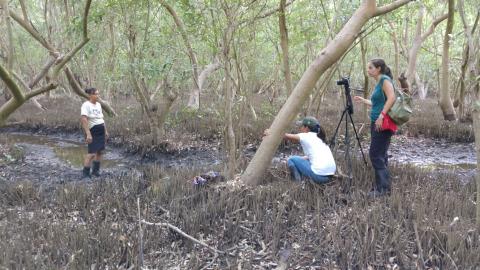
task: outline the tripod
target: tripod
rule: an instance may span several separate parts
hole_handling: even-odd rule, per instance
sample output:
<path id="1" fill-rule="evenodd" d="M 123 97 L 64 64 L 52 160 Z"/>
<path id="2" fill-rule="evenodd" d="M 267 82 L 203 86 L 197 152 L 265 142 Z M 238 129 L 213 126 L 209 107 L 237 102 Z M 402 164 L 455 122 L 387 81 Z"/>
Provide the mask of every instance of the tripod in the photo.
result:
<path id="1" fill-rule="evenodd" d="M 364 161 L 365 165 L 367 165 L 367 161 L 364 154 L 357 131 L 354 122 L 352 118 L 353 110 L 353 105 L 350 93 L 349 81 L 348 78 L 342 78 L 341 80 L 337 81 L 337 85 L 343 85 L 345 89 L 345 95 L 346 101 L 344 111 L 343 109 L 342 115 L 338 123 L 333 136 L 330 143 L 330 147 L 333 149 L 335 146 L 336 141 L 336 137 L 338 133 L 339 128 L 344 118 L 345 120 L 345 126 L 344 143 L 346 148 L 345 151 L 345 158 L 347 166 L 348 185 L 345 187 L 345 191 L 348 192 L 351 185 L 352 179 L 352 162 L 350 152 L 349 121 L 352 127 Z"/>

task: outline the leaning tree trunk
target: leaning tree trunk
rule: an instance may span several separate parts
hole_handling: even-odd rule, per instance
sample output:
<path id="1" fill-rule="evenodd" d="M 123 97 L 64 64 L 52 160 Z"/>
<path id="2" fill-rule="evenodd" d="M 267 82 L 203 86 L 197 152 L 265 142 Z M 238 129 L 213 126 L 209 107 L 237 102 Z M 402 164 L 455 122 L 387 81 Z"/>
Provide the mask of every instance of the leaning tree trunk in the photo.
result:
<path id="1" fill-rule="evenodd" d="M 250 162 L 242 176 L 242 180 L 248 184 L 254 185 L 258 184 L 269 165 L 275 152 L 283 137 L 284 133 L 290 124 L 295 118 L 304 103 L 307 99 L 320 76 L 344 54 L 354 41 L 367 21 L 373 17 L 384 14 L 401 6 L 412 0 L 398 0 L 392 3 L 382 7 L 376 7 L 376 0 L 364 0 L 361 5 L 355 12 L 350 19 L 336 36 L 320 53 L 307 69 L 291 94 L 275 118 L 270 128 L 270 134 L 264 138 L 258 150 Z"/>
<path id="2" fill-rule="evenodd" d="M 447 25 L 444 38 L 443 47 L 442 61 L 441 72 L 441 81 L 439 97 L 439 104 L 441 109 L 443 113 L 444 119 L 450 121 L 456 120 L 456 114 L 454 109 L 452 100 L 450 95 L 449 82 L 449 58 L 450 36 L 452 32 L 453 28 L 454 20 L 454 10 L 455 0 L 448 0 L 448 14 Z"/>

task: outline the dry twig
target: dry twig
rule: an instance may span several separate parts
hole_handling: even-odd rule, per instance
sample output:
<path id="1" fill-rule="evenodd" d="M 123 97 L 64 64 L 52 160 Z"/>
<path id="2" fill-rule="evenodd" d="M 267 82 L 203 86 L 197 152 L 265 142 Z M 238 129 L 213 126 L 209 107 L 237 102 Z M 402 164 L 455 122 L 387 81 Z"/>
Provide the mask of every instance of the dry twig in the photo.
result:
<path id="1" fill-rule="evenodd" d="M 177 227 L 169 223 L 164 222 L 158 223 L 154 223 L 143 220 L 141 220 L 141 223 L 152 226 L 157 226 L 166 227 L 171 229 L 175 231 L 184 237 L 196 243 L 208 248 L 216 253 L 222 254 L 226 253 L 210 246 L 204 242 L 201 241 L 189 235 Z"/>
<path id="2" fill-rule="evenodd" d="M 141 199 L 137 198 L 137 202 L 138 218 L 139 234 L 138 232 L 139 244 L 139 265 L 141 269 L 143 266 L 143 235 L 142 224 L 140 206 L 140 200 Z"/>
<path id="3" fill-rule="evenodd" d="M 414 220 L 413 224 L 415 236 L 417 246 L 419 255 L 420 264 L 418 265 L 419 269 L 424 269 L 424 262 L 423 249 L 422 249 L 420 240 L 417 227 L 417 224 Z"/>

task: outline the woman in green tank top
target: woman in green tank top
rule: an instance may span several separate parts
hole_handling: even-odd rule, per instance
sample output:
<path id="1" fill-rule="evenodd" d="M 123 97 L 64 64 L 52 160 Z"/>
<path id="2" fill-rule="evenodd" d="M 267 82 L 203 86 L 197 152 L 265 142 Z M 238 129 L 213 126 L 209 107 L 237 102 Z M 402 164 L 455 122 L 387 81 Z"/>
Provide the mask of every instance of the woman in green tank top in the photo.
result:
<path id="1" fill-rule="evenodd" d="M 376 80 L 377 83 L 371 96 L 370 100 L 357 96 L 353 97 L 355 101 L 371 106 L 370 118 L 371 122 L 371 141 L 369 153 L 370 159 L 375 172 L 375 184 L 373 189 L 369 193 L 369 197 L 376 197 L 390 194 L 391 190 L 391 182 L 388 167 L 388 150 L 393 132 L 389 130 L 382 130 L 383 119 L 395 102 L 395 97 L 390 68 L 386 65 L 384 59 L 371 59 L 368 64 L 368 75 Z"/>

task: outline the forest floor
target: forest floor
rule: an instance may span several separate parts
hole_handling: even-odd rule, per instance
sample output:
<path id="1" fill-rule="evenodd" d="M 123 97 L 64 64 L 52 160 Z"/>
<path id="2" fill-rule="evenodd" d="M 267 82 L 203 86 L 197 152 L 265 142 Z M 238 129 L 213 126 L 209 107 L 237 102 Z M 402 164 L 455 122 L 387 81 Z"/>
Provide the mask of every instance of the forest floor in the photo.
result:
<path id="1" fill-rule="evenodd" d="M 473 179 L 476 161 L 471 122 L 443 122 L 435 99 L 417 104 L 416 117 L 394 137 L 390 150 L 390 167 L 393 179 L 393 191 L 391 197 L 370 201 L 364 195 L 372 186 L 373 172 L 362 163 L 359 149 L 354 147 L 353 178 L 349 193 L 343 192 L 349 181 L 335 181 L 327 185 L 298 184 L 290 182 L 284 163 L 287 157 L 300 152 L 299 146 L 282 143 L 262 184 L 256 187 L 245 186 L 237 179 L 212 184 L 199 188 L 191 184 L 193 178 L 209 171 L 223 172 L 223 123 L 221 118 L 209 111 L 192 114 L 187 112 L 172 113 L 166 128 L 169 132 L 164 141 L 152 146 L 145 135 L 148 128 L 142 121 L 141 112 L 119 111 L 122 116 L 108 120 L 111 138 L 105 156 L 104 177 L 85 182 L 79 180 L 85 147 L 78 125 L 78 111 L 64 109 L 72 107 L 70 100 L 51 101 L 48 116 L 26 106 L 11 119 L 23 124 L 0 130 L 0 269 L 127 269 L 142 266 L 146 269 L 415 269 L 422 265 L 427 269 L 470 269 L 480 265 L 480 236 L 475 226 L 476 188 Z M 267 107 L 255 122 L 242 126 L 243 136 L 240 140 L 246 143 L 237 167 L 244 168 L 255 152 L 263 131 L 272 120 Z M 326 103 L 318 114 L 328 131 L 334 130 L 338 119 L 338 103 Z M 364 152 L 368 154 L 368 129 L 364 128 L 360 135 Z M 341 142 L 336 156 L 339 168 L 345 167 Z M 209 246 L 195 243 L 174 229 L 170 224 Z M 158 222 L 154 225 L 142 224 L 141 231 L 139 221 Z M 360 113 L 356 122 L 363 126 Z"/>
<path id="2" fill-rule="evenodd" d="M 0 177 L 12 182 L 23 180 L 42 183 L 42 185 L 68 182 L 80 180 L 82 160 L 86 148 L 82 142 L 83 138 L 77 134 L 62 133 L 50 134 L 40 131 L 35 134 L 31 132 L 18 132 L 11 129 L 7 132 L 3 132 L 0 144 L 0 156 L 5 164 L 0 163 L 1 170 Z M 464 180 L 473 177 L 476 161 L 475 151 L 473 143 L 448 142 L 444 140 L 424 138 L 413 138 L 403 135 L 398 135 L 392 140 L 389 157 L 391 161 L 403 164 L 410 164 L 433 171 L 452 171 Z M 205 141 L 203 149 L 196 146 L 182 145 L 180 148 L 153 152 L 143 155 L 137 155 L 129 153 L 115 143 L 107 148 L 103 169 L 104 177 L 115 177 L 145 165 L 154 163 L 164 168 L 177 167 L 175 168 L 188 167 L 209 168 L 221 162 L 221 155 Z M 299 146 L 286 145 L 279 150 L 274 160 L 274 166 L 285 162 L 289 155 L 299 153 Z M 17 160 L 11 155 L 12 149 L 21 155 Z M 254 155 L 254 149 L 247 149 L 245 151 L 246 156 Z M 363 142 L 363 150 L 368 151 L 368 142 Z M 360 150 L 356 154 L 360 159 Z"/>

